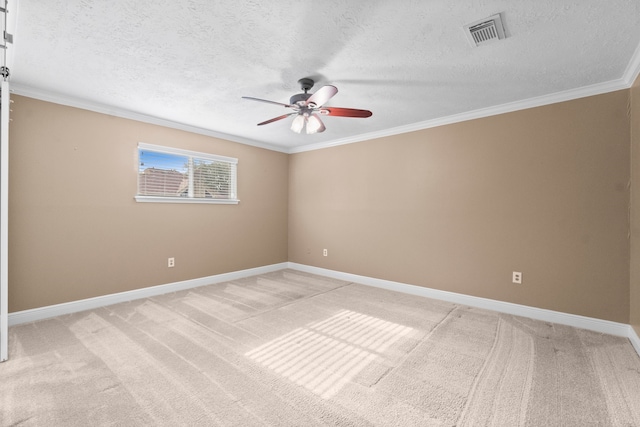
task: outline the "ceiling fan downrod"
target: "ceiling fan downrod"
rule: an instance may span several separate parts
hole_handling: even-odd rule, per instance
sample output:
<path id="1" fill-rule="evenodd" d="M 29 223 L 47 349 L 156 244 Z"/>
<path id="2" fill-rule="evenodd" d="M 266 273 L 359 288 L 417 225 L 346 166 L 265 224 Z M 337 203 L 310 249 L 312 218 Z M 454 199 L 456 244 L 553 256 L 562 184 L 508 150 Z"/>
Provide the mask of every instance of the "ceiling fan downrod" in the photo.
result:
<path id="1" fill-rule="evenodd" d="M 312 96 L 308 92 L 314 85 L 314 81 L 309 78 L 303 78 L 297 81 L 301 85 L 301 89 L 305 92 L 304 93 L 296 94 L 290 97 L 289 104 L 294 105 L 298 105 L 301 107 L 306 105 L 306 101 Z"/>
<path id="2" fill-rule="evenodd" d="M 301 85 L 301 89 L 306 93 L 314 86 L 314 82 L 312 79 L 308 78 L 302 78 L 297 81 Z"/>

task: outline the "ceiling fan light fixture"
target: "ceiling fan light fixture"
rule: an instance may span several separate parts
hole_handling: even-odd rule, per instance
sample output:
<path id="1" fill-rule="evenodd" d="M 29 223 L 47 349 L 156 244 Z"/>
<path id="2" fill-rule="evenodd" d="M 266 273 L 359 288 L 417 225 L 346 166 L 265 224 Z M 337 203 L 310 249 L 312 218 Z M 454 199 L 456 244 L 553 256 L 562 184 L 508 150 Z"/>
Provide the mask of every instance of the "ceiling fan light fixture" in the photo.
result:
<path id="1" fill-rule="evenodd" d="M 294 119 L 291 126 L 291 130 L 296 133 L 301 133 L 303 128 L 305 124 L 305 118 L 302 114 L 298 114 Z"/>
<path id="2" fill-rule="evenodd" d="M 318 114 L 313 114 L 309 116 L 307 120 L 306 131 L 307 134 L 313 134 L 324 131 L 326 129 L 325 128 L 322 122 L 317 115 Z"/>

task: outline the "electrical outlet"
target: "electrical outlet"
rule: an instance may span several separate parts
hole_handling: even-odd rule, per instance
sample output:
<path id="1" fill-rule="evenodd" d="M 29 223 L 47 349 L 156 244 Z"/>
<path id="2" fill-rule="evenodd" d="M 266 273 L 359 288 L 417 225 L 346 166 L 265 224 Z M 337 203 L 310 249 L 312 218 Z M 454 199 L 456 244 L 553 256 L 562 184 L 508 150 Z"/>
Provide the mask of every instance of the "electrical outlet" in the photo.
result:
<path id="1" fill-rule="evenodd" d="M 175 258 L 171 257 L 169 258 L 168 259 L 168 267 L 171 268 L 175 266 Z"/>
<path id="2" fill-rule="evenodd" d="M 328 251 L 327 249 L 323 249 L 323 256 L 326 256 L 324 257 L 328 256 Z"/>
<path id="3" fill-rule="evenodd" d="M 515 284 L 522 284 L 522 272 L 514 272 L 516 271 L 512 272 L 512 282 Z"/>

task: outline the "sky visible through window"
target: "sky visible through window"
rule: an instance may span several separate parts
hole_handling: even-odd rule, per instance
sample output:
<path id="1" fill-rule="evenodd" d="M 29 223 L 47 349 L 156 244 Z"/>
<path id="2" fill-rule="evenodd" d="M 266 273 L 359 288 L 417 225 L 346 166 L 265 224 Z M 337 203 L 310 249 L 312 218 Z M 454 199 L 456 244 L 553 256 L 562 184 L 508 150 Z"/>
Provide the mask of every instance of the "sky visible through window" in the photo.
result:
<path id="1" fill-rule="evenodd" d="M 139 170 L 143 171 L 148 168 L 152 168 L 170 170 L 175 170 L 183 173 L 187 173 L 188 157 L 174 154 L 170 154 L 140 149 L 140 155 L 139 157 L 140 161 Z"/>

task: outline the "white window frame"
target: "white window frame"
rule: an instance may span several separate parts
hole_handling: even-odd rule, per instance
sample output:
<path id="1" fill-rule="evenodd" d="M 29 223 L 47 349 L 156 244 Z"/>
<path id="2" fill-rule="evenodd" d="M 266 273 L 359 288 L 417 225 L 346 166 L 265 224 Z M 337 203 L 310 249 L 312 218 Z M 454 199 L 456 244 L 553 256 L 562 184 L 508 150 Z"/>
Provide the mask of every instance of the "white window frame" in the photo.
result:
<path id="1" fill-rule="evenodd" d="M 167 154 L 172 154 L 189 157 L 189 164 L 192 164 L 194 158 L 228 163 L 232 165 L 231 171 L 232 189 L 232 193 L 228 199 L 221 199 L 197 197 L 193 197 L 193 175 L 193 170 L 190 168 L 190 177 L 189 193 L 188 197 L 151 196 L 136 194 L 135 199 L 138 202 L 169 203 L 232 204 L 238 204 L 240 201 L 237 196 L 237 169 L 238 159 L 235 158 L 187 150 L 139 142 L 137 148 L 137 164 L 140 165 L 139 153 L 141 149 L 143 150 L 159 152 Z M 137 182 L 136 191 L 139 191 L 139 169 L 136 167 Z"/>

